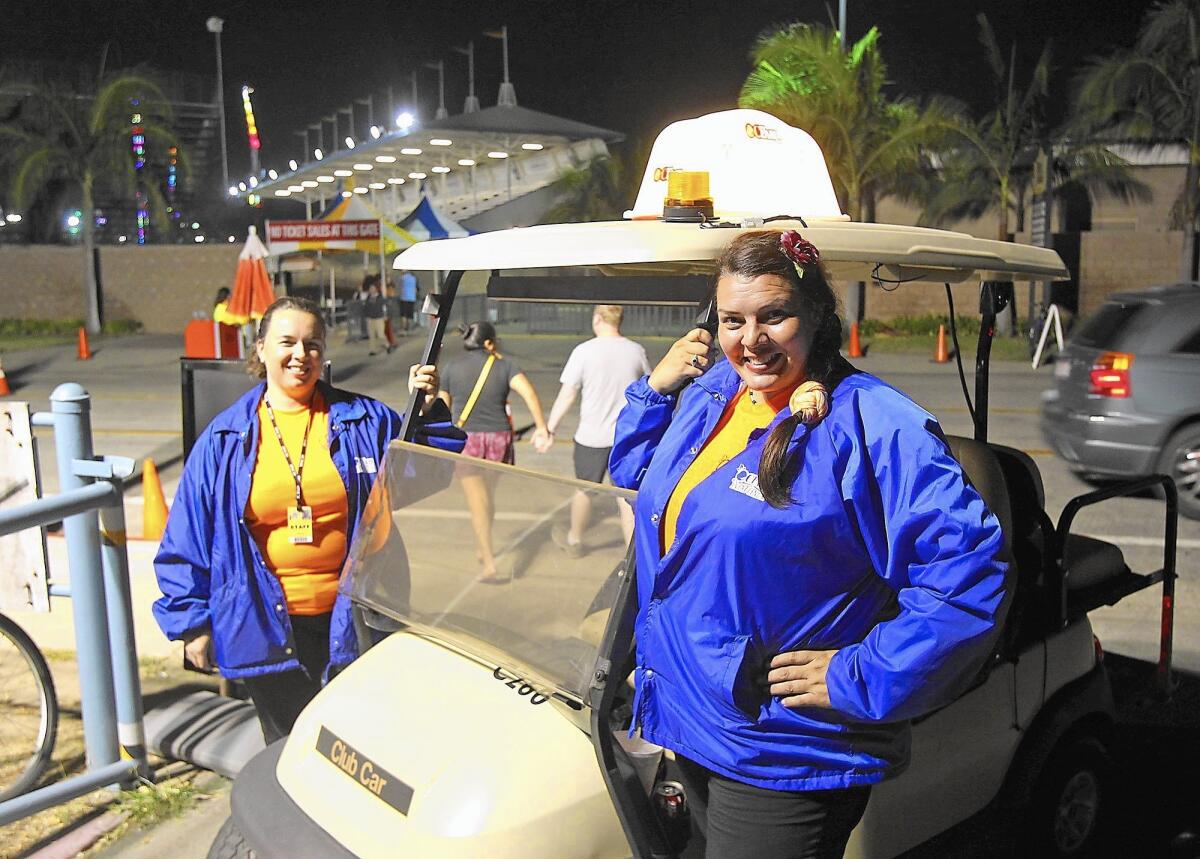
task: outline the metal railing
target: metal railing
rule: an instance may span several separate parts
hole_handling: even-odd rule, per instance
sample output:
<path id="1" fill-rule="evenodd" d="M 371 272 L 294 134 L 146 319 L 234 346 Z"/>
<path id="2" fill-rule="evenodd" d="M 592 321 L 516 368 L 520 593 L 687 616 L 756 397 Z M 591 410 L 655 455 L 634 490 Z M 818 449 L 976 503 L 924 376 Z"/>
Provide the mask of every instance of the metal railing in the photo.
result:
<path id="1" fill-rule="evenodd" d="M 51 583 L 50 594 L 72 598 L 87 768 L 83 773 L 0 803 L 0 826 L 106 786 L 150 778 L 144 739 L 143 708 L 134 636 L 123 502 L 123 481 L 134 472 L 134 460 L 123 457 L 94 457 L 90 415 L 90 395 L 77 383 L 64 383 L 51 394 L 51 411 L 32 414 L 31 425 L 53 428 L 60 493 L 0 514 L 0 536 L 63 520 L 72 583 L 69 590 Z"/>
<path id="2" fill-rule="evenodd" d="M 582 338 L 591 337 L 592 305 L 585 305 L 506 301 L 495 301 L 482 294 L 458 296 L 453 306 L 450 319 L 452 326 L 483 320 L 488 320 L 515 333 L 536 334 L 560 334 L 577 335 Z M 621 327 L 622 333 L 630 337 L 645 336 L 662 336 L 679 337 L 695 324 L 696 309 L 692 307 L 649 305 L 631 305 L 625 307 Z"/>

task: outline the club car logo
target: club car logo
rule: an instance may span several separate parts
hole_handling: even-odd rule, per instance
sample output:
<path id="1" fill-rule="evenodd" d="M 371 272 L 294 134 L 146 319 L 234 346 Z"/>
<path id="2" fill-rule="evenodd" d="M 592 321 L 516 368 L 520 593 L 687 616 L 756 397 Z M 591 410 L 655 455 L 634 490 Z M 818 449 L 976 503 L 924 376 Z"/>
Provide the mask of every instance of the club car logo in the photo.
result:
<path id="1" fill-rule="evenodd" d="M 666 181 L 670 173 L 678 168 L 667 166 L 663 167 L 656 167 L 653 171 L 653 182 L 662 182 Z"/>
<path id="2" fill-rule="evenodd" d="M 739 464 L 729 486 L 730 489 L 760 501 L 765 501 L 759 486 L 759 478 L 757 474 L 752 472 L 743 464 Z"/>
<path id="3" fill-rule="evenodd" d="M 745 133 L 750 139 L 780 142 L 782 138 L 779 131 L 774 128 L 760 124 L 752 123 L 745 123 Z"/>

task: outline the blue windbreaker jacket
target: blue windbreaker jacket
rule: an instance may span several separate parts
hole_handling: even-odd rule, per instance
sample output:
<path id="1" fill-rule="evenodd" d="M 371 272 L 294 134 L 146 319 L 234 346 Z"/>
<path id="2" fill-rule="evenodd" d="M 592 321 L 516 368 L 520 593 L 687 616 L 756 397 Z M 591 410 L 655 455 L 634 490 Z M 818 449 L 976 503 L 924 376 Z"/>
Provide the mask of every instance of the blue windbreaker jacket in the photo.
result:
<path id="1" fill-rule="evenodd" d="M 195 630 L 212 629 L 215 659 L 225 677 L 236 678 L 300 669 L 282 588 L 277 578 L 269 571 L 244 519 L 259 440 L 258 408 L 266 383 L 254 387 L 214 419 L 197 440 L 187 460 L 154 564 L 162 596 L 153 606 L 154 616 L 165 634 L 174 641 Z M 329 407 L 329 447 L 332 460 L 347 489 L 349 546 L 390 441 L 401 433 L 401 417 L 381 402 L 319 383 Z M 357 654 L 348 597 L 339 592 L 331 615 L 330 664 L 334 668 L 351 662 Z"/>
<path id="2" fill-rule="evenodd" d="M 798 426 L 790 444 L 799 466 L 791 489 L 795 503 L 780 511 L 763 501 L 757 483 L 758 464 L 769 429 L 753 434 L 747 448 L 693 489 L 680 509 L 675 545 L 661 557 L 659 523 L 672 491 L 739 388 L 740 380 L 730 363 L 722 361 L 676 397 L 656 394 L 644 378 L 628 387 L 609 464 L 614 484 L 638 490 L 635 531 L 638 599 L 635 717 L 643 736 L 732 779 L 776 790 L 814 790 L 872 784 L 901 771 L 908 761 L 908 719 L 946 704 L 974 678 L 995 644 L 1005 603 L 1007 570 L 999 525 L 952 458 L 935 419 L 894 388 L 863 372 L 846 377 L 832 393 L 830 413 L 815 427 Z M 838 650 L 826 675 L 832 708 L 784 708 L 760 683 L 774 654 L 797 649 Z"/>

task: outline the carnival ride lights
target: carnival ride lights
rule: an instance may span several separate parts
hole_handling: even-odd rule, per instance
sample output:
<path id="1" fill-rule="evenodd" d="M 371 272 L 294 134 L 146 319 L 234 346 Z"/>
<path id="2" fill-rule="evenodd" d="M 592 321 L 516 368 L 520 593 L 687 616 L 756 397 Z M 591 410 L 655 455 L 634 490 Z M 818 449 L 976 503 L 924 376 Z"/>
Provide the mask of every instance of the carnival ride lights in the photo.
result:
<path id="1" fill-rule="evenodd" d="M 250 95 L 254 92 L 253 88 L 247 85 L 243 85 L 242 90 L 242 100 L 247 126 L 250 149 L 256 152 L 261 148 L 261 142 L 259 137 L 251 102 Z"/>

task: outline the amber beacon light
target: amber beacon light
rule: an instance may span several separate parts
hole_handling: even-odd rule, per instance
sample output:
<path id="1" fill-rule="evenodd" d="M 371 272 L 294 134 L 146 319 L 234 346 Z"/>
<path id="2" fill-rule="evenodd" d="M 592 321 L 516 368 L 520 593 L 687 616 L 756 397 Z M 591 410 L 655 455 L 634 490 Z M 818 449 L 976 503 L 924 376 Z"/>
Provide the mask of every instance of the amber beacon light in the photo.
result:
<path id="1" fill-rule="evenodd" d="M 663 220 L 670 222 L 701 222 L 714 218 L 713 202 L 709 188 L 709 172 L 703 171 L 671 170 L 667 176 L 668 190 L 663 209 Z"/>

